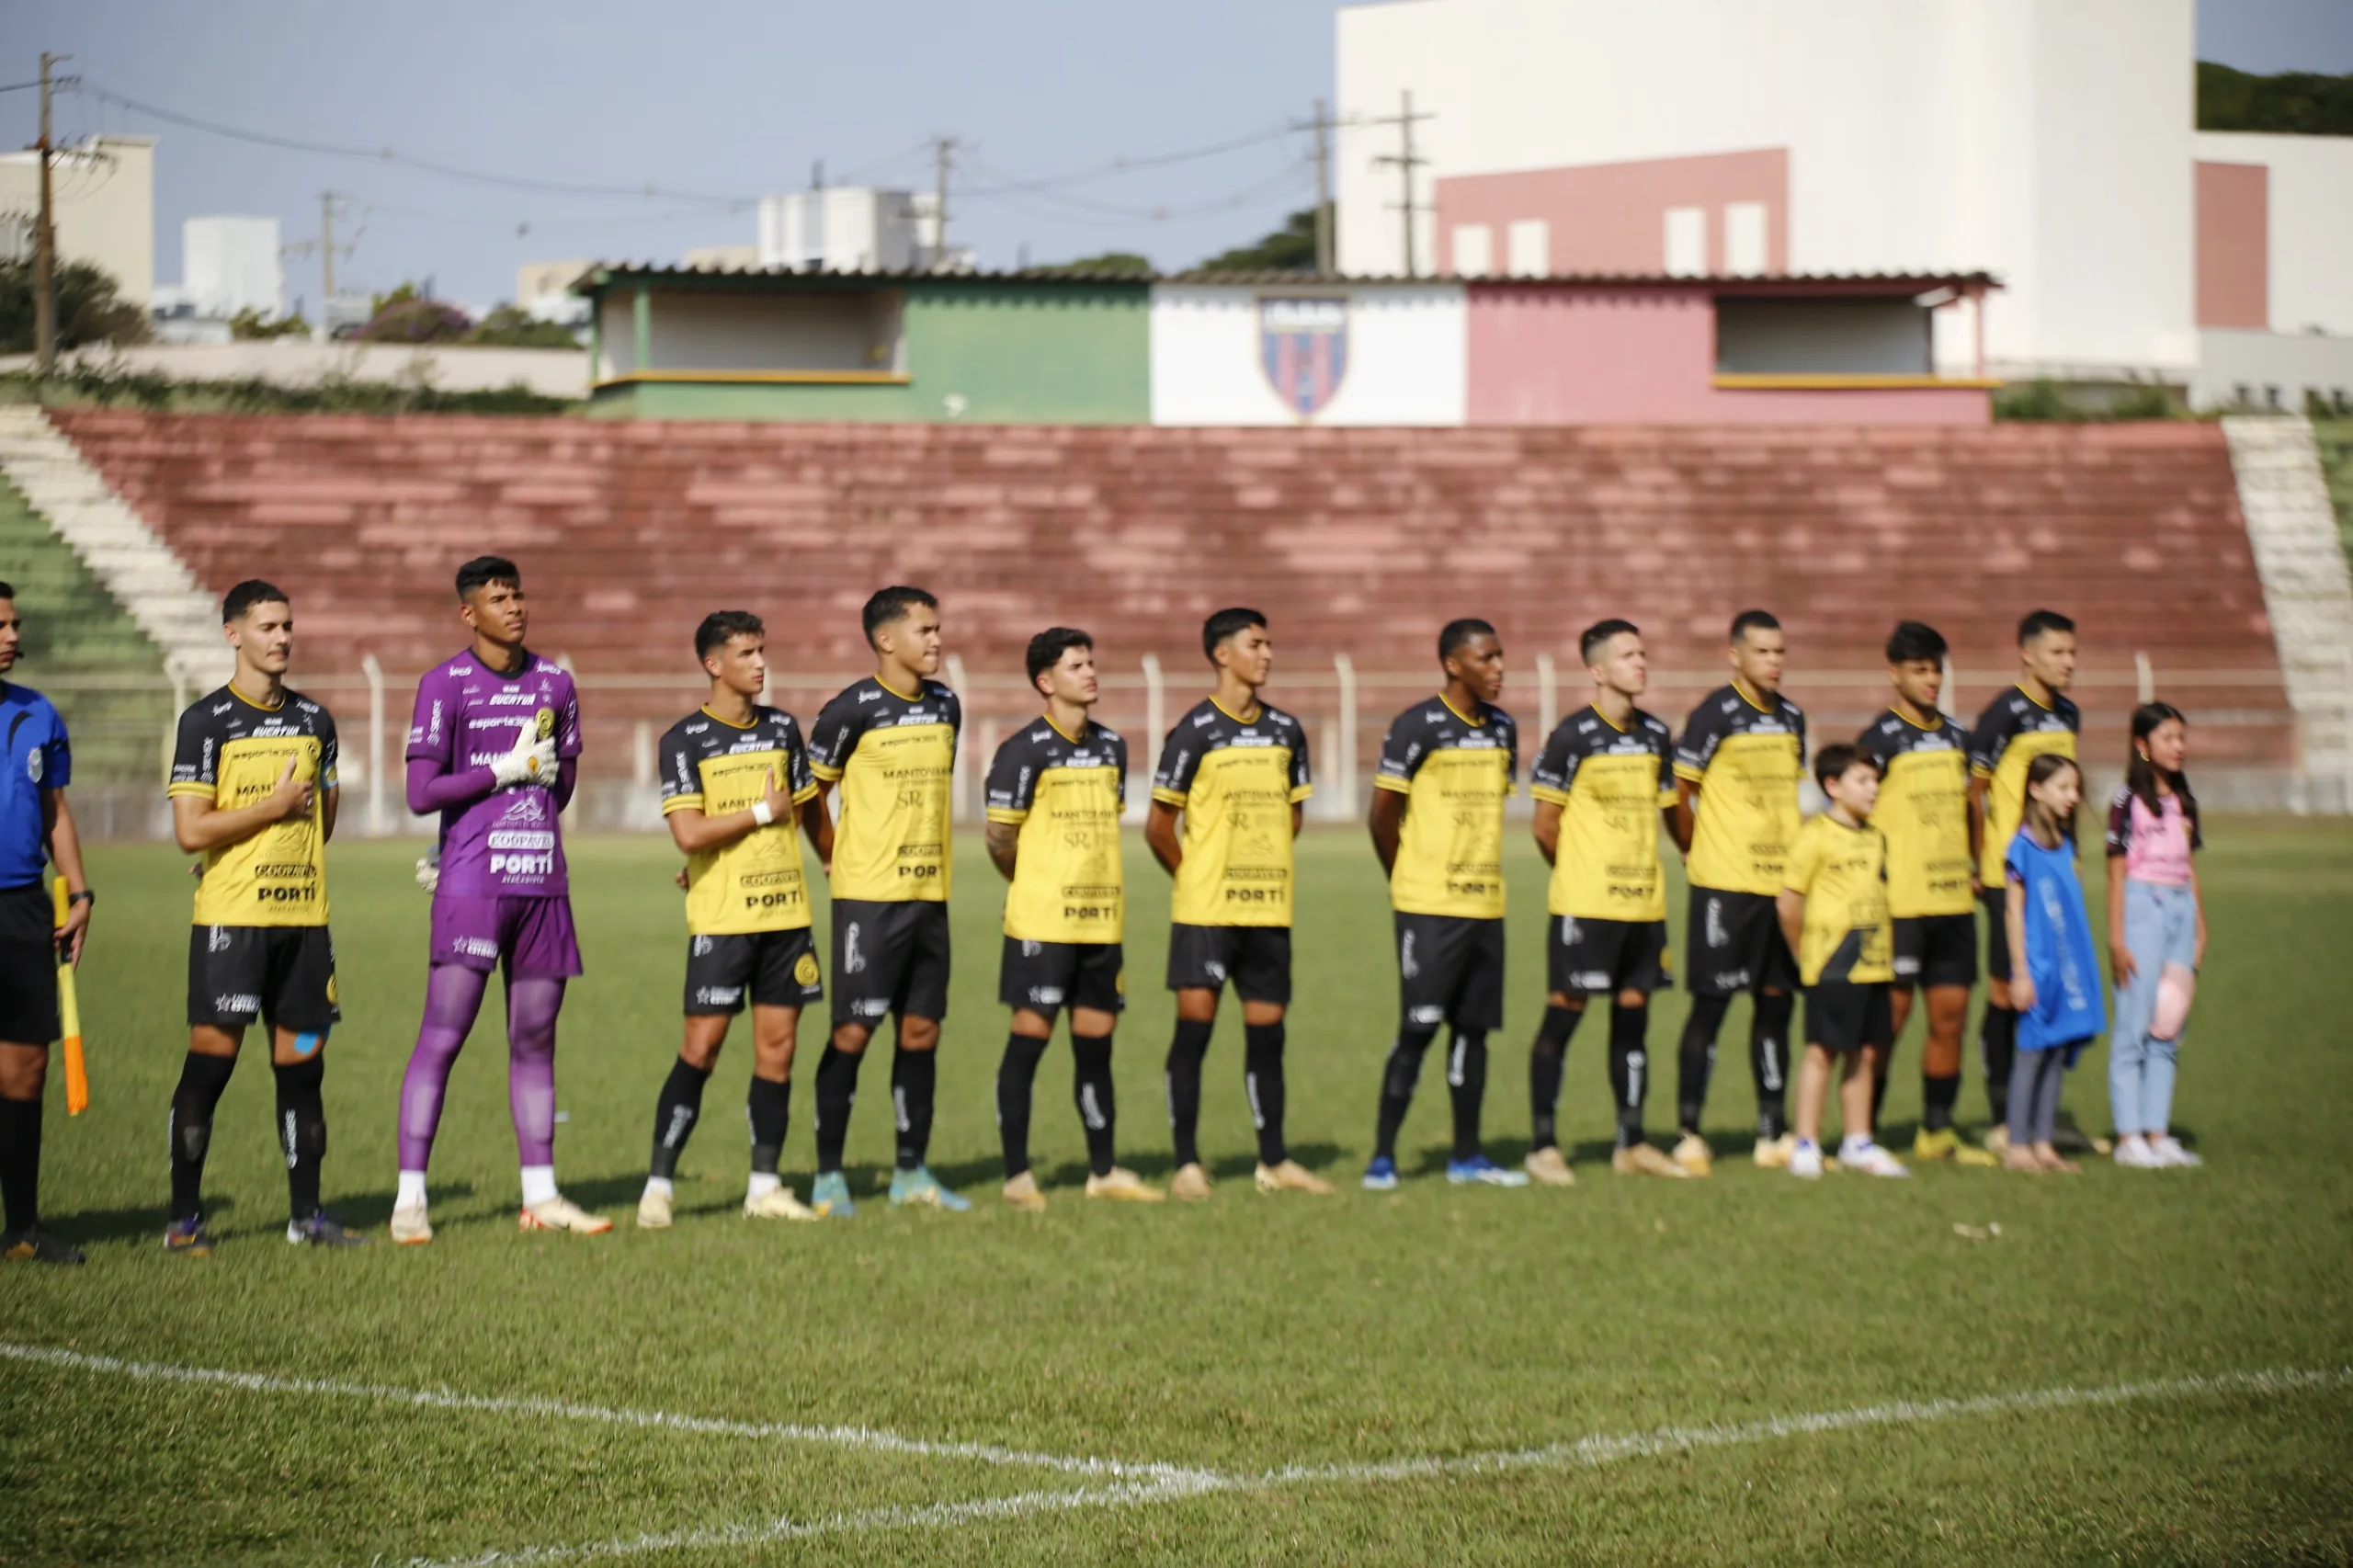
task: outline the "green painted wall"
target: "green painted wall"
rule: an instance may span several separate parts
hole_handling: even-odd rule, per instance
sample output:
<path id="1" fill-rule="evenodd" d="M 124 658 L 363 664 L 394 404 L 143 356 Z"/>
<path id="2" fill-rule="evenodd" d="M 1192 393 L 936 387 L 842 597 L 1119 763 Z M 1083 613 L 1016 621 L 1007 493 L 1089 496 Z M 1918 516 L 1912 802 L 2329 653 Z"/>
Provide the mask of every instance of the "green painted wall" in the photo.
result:
<path id="1" fill-rule="evenodd" d="M 1036 287 L 1017 283 L 958 285 L 915 282 L 904 287 L 904 327 L 908 383 L 887 385 L 631 382 L 596 392 L 589 413 L 605 417 L 1083 424 L 1149 424 L 1149 287 L 1142 284 Z M 953 394 L 964 401 L 952 415 L 947 401 Z"/>

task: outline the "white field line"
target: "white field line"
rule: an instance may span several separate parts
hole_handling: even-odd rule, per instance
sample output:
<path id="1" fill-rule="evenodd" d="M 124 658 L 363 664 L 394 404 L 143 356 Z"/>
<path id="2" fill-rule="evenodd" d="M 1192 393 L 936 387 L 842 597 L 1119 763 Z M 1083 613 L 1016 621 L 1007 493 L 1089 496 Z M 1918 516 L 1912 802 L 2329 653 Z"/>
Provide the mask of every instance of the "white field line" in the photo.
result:
<path id="1" fill-rule="evenodd" d="M 450 1392 L 133 1361 L 53 1347 L 0 1341 L 0 1358 L 127 1379 L 224 1387 L 245 1392 L 354 1400 L 489 1415 L 562 1419 L 612 1426 L 796 1443 L 999 1466 L 1028 1467 L 1080 1475 L 1160 1483 L 1193 1479 L 1198 1473 L 1165 1465 L 1024 1451 L 986 1444 L 924 1440 L 864 1427 L 750 1422 L 596 1405 L 546 1398 L 472 1395 Z"/>
<path id="2" fill-rule="evenodd" d="M 1870 1427 L 1921 1426 L 1971 1416 L 2238 1394 L 2277 1395 L 2353 1385 L 2353 1367 L 2319 1370 L 2289 1369 L 2191 1377 L 2086 1388 L 2069 1386 L 1953 1400 L 1906 1402 L 1699 1427 L 1669 1427 L 1513 1450 L 1362 1464 L 1287 1468 L 1246 1475 L 1178 1470 L 1165 1481 L 1022 1494 L 956 1503 L 887 1508 L 797 1520 L 789 1517 L 576 1543 L 558 1543 L 447 1559 L 412 1559 L 406 1568 L 505 1568 L 508 1565 L 581 1562 L 697 1549 L 737 1548 L 833 1535 L 909 1528 L 939 1528 L 1086 1508 L 1132 1506 L 1215 1494 L 1498 1472 L 1540 1467 L 1596 1467 L 1632 1459 Z"/>

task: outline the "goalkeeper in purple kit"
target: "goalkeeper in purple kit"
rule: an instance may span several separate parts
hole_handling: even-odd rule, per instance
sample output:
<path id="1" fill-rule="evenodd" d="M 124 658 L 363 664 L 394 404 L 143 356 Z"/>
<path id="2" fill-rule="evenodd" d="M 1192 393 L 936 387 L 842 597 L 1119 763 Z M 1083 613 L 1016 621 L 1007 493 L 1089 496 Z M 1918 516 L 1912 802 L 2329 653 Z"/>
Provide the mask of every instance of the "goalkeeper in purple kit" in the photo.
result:
<path id="1" fill-rule="evenodd" d="M 456 574 L 460 613 L 473 633 L 472 646 L 429 672 L 420 682 L 406 752 L 409 809 L 440 815 L 438 874 L 433 888 L 430 964 L 422 1027 L 404 1078 L 399 1121 L 399 1182 L 391 1230 L 396 1243 L 430 1242 L 425 1175 L 450 1070 L 475 1020 L 494 969 L 506 977 L 511 1104 L 521 1168 L 521 1230 L 601 1233 L 612 1225 L 560 1196 L 552 1169 L 555 1026 L 567 980 L 583 972 L 570 907 L 559 819 L 575 784 L 581 734 L 576 693 L 568 673 L 524 647 L 529 610 L 516 565 L 487 555 L 468 562 Z"/>

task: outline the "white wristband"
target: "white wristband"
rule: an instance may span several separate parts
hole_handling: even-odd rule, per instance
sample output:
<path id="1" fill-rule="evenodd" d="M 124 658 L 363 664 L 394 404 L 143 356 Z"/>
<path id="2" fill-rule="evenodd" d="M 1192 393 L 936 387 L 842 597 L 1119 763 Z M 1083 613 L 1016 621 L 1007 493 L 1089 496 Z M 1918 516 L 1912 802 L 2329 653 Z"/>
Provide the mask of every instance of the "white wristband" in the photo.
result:
<path id="1" fill-rule="evenodd" d="M 775 814 L 767 801 L 764 799 L 756 802 L 751 809 L 751 813 L 756 825 L 763 827 L 772 824 Z"/>

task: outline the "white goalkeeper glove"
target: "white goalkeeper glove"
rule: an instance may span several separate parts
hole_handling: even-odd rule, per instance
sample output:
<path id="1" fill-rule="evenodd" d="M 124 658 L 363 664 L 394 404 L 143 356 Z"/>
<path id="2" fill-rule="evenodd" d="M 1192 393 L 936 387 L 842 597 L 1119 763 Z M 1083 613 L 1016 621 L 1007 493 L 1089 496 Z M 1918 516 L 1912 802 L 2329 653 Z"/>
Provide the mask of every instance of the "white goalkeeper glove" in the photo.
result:
<path id="1" fill-rule="evenodd" d="M 438 846 L 415 862 L 415 880 L 420 888 L 431 894 L 438 891 L 440 852 Z"/>
<path id="2" fill-rule="evenodd" d="M 556 748 L 552 738 L 543 740 L 537 738 L 533 726 L 527 722 L 522 728 L 514 749 L 497 758 L 491 764 L 494 783 L 501 788 L 529 783 L 552 783 L 556 770 Z"/>

